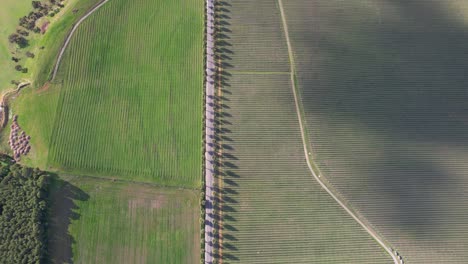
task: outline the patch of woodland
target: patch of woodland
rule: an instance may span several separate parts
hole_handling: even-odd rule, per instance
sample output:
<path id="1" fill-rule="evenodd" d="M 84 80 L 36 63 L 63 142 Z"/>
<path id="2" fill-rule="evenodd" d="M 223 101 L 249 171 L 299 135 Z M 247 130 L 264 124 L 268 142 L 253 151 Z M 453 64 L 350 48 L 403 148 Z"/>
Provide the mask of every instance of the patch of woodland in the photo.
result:
<path id="1" fill-rule="evenodd" d="M 20 61 L 25 58 L 34 58 L 35 54 L 28 50 L 29 46 L 29 41 L 33 34 L 44 34 L 49 24 L 49 20 L 41 18 L 49 17 L 53 17 L 64 7 L 63 0 L 44 0 L 40 1 L 32 1 L 32 6 L 33 10 L 29 12 L 29 14 L 24 16 L 19 19 L 19 23 L 15 31 L 8 36 L 9 42 L 15 47 L 11 50 L 12 60 L 15 64 L 14 68 L 18 71 L 25 73 L 27 73 L 28 69 L 21 65 Z M 11 83 L 17 85 L 19 82 L 13 79 Z"/>
<path id="2" fill-rule="evenodd" d="M 38 169 L 34 169 L 19 165 L 10 157 L 6 155 L 0 155 L 0 257 L 1 263 L 45 263 L 46 247 L 47 195 L 49 178 L 48 174 Z"/>

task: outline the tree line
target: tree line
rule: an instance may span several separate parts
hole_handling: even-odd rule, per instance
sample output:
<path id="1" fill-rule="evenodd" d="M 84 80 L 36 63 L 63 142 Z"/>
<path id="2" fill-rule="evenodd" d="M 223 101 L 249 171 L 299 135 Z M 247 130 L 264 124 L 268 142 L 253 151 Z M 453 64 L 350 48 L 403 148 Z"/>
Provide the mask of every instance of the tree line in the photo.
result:
<path id="1" fill-rule="evenodd" d="M 45 257 L 47 241 L 46 234 L 46 224 L 48 180 L 48 174 L 42 171 L 22 166 L 16 163 L 11 157 L 4 155 L 0 155 L 0 257 L 1 263 L 13 263 L 17 264 L 28 263 L 43 263 Z"/>
<path id="2" fill-rule="evenodd" d="M 64 7 L 62 0 L 44 0 L 42 1 L 32 1 L 32 5 L 33 9 L 28 15 L 24 16 L 19 19 L 19 24 L 16 29 L 16 31 L 8 36 L 9 43 L 15 44 L 18 48 L 23 49 L 29 46 L 29 39 L 30 33 L 40 33 L 42 29 L 38 27 L 37 22 L 40 18 L 47 16 L 52 17 L 60 11 L 60 9 Z M 28 73 L 28 69 L 17 63 L 22 59 L 14 52 L 12 52 L 14 56 L 10 59 L 16 63 L 15 69 L 24 73 Z M 26 52 L 26 56 L 30 58 L 34 58 L 34 55 L 31 51 Z M 12 84 L 16 84 L 17 81 L 12 80 Z"/>

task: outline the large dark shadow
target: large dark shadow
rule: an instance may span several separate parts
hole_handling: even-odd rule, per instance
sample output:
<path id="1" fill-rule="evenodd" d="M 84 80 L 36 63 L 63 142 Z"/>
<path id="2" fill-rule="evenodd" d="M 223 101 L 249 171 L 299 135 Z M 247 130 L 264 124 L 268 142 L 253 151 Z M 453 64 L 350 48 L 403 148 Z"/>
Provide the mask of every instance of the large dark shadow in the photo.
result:
<path id="1" fill-rule="evenodd" d="M 76 201 L 86 201 L 89 199 L 89 195 L 82 190 L 70 183 L 61 179 L 55 174 L 51 174 L 51 187 L 49 199 L 48 244 L 48 263 L 60 264 L 65 263 L 73 263 L 73 258 L 72 245 L 76 242 L 68 230 L 71 223 L 71 221 L 79 220 L 80 216 L 76 211 L 80 208 L 76 205 Z"/>
<path id="2" fill-rule="evenodd" d="M 459 211 L 468 201 L 455 199 L 449 204 L 447 198 L 457 191 L 459 197 L 463 197 L 460 186 L 468 175 L 467 159 L 462 156 L 452 165 L 459 169 L 456 174 L 438 164 L 436 151 L 449 154 L 464 149 L 459 155 L 467 155 L 468 143 L 468 25 L 456 14 L 450 12 L 445 1 L 421 0 L 377 0 L 373 5 L 359 1 L 347 1 L 343 2 L 320 0 L 320 5 L 310 2 L 301 6 L 285 3 L 286 11 L 290 18 L 293 11 L 297 18 L 288 21 L 298 66 L 298 82 L 302 92 L 305 112 L 315 153 L 319 158 L 332 160 L 331 166 L 320 164 L 328 173 L 329 180 L 351 201 L 363 206 L 370 205 L 362 213 L 367 216 L 374 215 L 377 220 L 381 212 L 394 227 L 413 231 L 416 235 L 433 236 L 433 230 L 440 227 L 441 219 L 451 219 L 468 223 L 466 213 Z M 346 186 L 369 186 L 367 193 L 356 194 Z"/>

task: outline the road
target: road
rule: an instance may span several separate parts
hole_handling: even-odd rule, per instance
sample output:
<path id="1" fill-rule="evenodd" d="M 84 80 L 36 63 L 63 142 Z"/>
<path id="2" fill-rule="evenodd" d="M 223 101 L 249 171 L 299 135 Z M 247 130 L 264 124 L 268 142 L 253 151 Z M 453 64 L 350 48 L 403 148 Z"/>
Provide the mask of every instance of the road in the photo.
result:
<path id="1" fill-rule="evenodd" d="M 70 41 L 76 30 L 82 22 L 101 7 L 110 0 L 104 0 L 87 12 L 81 19 L 77 21 L 73 27 L 60 51 L 54 69 L 51 80 L 55 79 L 59 66 L 65 50 L 67 47 Z"/>
<path id="2" fill-rule="evenodd" d="M 362 221 L 333 191 L 322 181 L 321 176 L 316 174 L 311 164 L 307 142 L 305 136 L 302 113 L 301 112 L 300 102 L 298 98 L 298 94 L 294 79 L 295 71 L 295 63 L 291 45 L 289 35 L 287 23 L 285 16 L 282 0 L 278 0 L 278 5 L 280 10 L 284 32 L 287 44 L 290 61 L 290 72 L 292 88 L 294 97 L 296 110 L 299 122 L 300 129 L 305 158 L 308 166 L 311 173 L 315 179 L 321 186 L 349 215 L 365 229 L 367 233 L 373 237 L 384 249 L 388 254 L 392 257 L 394 264 L 402 264 L 403 262 L 402 258 L 388 245 L 382 240 L 375 230 L 374 230 Z"/>
<path id="3" fill-rule="evenodd" d="M 214 0 L 206 0 L 206 57 L 206 75 L 205 94 L 206 98 L 205 113 L 205 185 L 206 183 L 205 195 L 205 264 L 211 264 L 213 261 L 213 245 L 212 241 L 213 221 L 213 207 L 214 191 L 213 187 L 215 170 L 214 163 L 215 145 L 214 147 L 215 129 L 215 80 L 214 80 L 216 68 L 214 52 L 214 29 L 215 25 L 214 14 Z"/>

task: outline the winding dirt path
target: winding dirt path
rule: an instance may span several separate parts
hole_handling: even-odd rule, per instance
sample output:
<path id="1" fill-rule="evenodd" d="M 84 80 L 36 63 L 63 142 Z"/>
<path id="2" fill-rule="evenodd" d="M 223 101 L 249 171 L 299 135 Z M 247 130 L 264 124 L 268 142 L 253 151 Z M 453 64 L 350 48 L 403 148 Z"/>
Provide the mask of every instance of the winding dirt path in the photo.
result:
<path id="1" fill-rule="evenodd" d="M 104 0 L 90 10 L 79 20 L 75 23 L 66 40 L 59 53 L 54 69 L 51 80 L 54 80 L 56 76 L 61 61 L 64 53 L 70 41 L 76 30 L 80 25 L 83 21 L 96 11 L 106 3 L 110 0 Z"/>
<path id="2" fill-rule="evenodd" d="M 302 140 L 303 144 L 304 154 L 310 171 L 314 178 L 329 195 L 358 223 L 364 228 L 369 235 L 381 245 L 388 254 L 392 257 L 394 264 L 402 264 L 403 262 L 402 258 L 381 238 L 375 230 L 374 230 L 356 215 L 338 196 L 334 191 L 329 188 L 325 182 L 321 178 L 321 174 L 317 175 L 313 168 L 309 155 L 310 151 L 305 136 L 305 129 L 303 123 L 303 118 L 300 105 L 301 103 L 299 99 L 296 85 L 294 80 L 295 74 L 295 63 L 289 36 L 288 28 L 283 6 L 282 0 L 278 0 L 278 5 L 280 10 L 284 33 L 286 39 L 290 61 L 290 74 L 293 93 L 295 102 L 296 112 L 298 117 Z"/>

